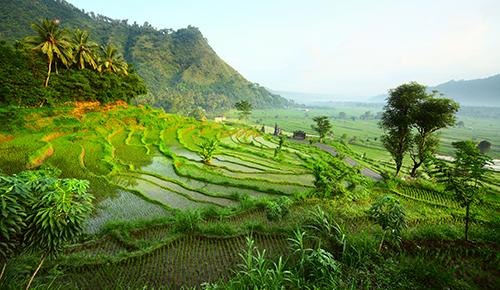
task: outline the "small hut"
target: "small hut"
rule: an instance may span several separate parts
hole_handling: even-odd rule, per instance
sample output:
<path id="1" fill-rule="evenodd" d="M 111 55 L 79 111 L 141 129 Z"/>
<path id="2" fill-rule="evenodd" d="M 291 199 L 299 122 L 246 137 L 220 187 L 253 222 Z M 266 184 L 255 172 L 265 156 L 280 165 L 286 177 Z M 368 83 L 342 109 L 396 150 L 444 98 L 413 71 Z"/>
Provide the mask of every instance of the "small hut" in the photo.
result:
<path id="1" fill-rule="evenodd" d="M 293 134 L 293 139 L 300 140 L 305 140 L 306 138 L 306 133 L 303 131 L 297 130 L 299 131 L 294 131 Z"/>

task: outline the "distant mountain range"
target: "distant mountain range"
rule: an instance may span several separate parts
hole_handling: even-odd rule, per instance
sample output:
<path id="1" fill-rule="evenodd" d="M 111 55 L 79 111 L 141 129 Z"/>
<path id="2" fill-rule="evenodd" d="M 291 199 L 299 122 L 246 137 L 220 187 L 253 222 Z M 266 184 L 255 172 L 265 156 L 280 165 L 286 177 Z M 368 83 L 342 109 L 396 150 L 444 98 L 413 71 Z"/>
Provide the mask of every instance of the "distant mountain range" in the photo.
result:
<path id="1" fill-rule="evenodd" d="M 433 87 L 429 87 L 429 91 L 436 90 L 444 94 L 445 97 L 451 98 L 458 102 L 463 106 L 489 106 L 500 107 L 500 73 L 486 78 L 469 80 L 461 80 L 457 81 L 453 80 L 447 82 Z M 382 94 L 369 99 L 370 102 L 384 102 L 387 97 L 387 94 Z"/>
<path id="2" fill-rule="evenodd" d="M 256 107 L 281 107 L 291 105 L 288 100 L 270 92 L 260 85 L 250 82 L 220 58 L 210 46 L 198 28 L 192 26 L 174 31 L 170 29 L 156 29 L 146 22 L 142 25 L 135 23 L 129 24 L 127 20 L 116 20 L 105 16 L 83 11 L 63 0 L 0 0 L 0 39 L 12 43 L 34 33 L 29 24 L 44 18 L 59 19 L 63 27 L 70 29 L 78 27 L 89 30 L 92 39 L 103 45 L 110 42 L 116 45 L 128 63 L 132 64 L 147 85 L 149 93 L 141 102 L 160 105 L 169 111 L 185 113 L 199 106 L 209 111 L 223 110 L 231 107 L 239 100 L 248 100 Z"/>

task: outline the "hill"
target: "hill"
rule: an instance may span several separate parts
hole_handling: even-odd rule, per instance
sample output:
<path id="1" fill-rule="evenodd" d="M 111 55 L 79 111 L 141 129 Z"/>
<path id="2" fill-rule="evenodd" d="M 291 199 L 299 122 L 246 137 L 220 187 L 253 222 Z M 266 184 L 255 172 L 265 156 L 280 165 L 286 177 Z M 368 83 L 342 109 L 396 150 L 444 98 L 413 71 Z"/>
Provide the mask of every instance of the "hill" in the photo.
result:
<path id="1" fill-rule="evenodd" d="M 216 111 L 229 108 L 236 102 L 243 99 L 248 100 L 256 107 L 286 106 L 290 104 L 286 99 L 271 93 L 264 88 L 247 80 L 220 58 L 210 46 L 198 28 L 190 26 L 176 31 L 169 29 L 156 29 L 146 22 L 142 26 L 135 23 L 129 25 L 127 20 L 117 20 L 104 16 L 86 12 L 77 8 L 63 0 L 0 0 L 0 39 L 12 42 L 33 34 L 30 25 L 33 21 L 44 18 L 59 19 L 64 27 L 69 28 L 79 27 L 89 30 L 93 39 L 101 44 L 113 42 L 124 56 L 127 62 L 133 64 L 138 73 L 144 80 L 148 89 L 148 95 L 136 101 L 142 103 L 155 104 L 173 112 L 186 113 L 199 106 L 208 111 Z"/>
<path id="2" fill-rule="evenodd" d="M 469 80 L 461 80 L 457 81 L 453 80 L 438 85 L 433 87 L 429 87 L 429 91 L 436 90 L 444 94 L 445 97 L 451 98 L 458 102 L 463 106 L 500 107 L 500 73 L 486 78 Z M 387 97 L 387 94 L 382 94 L 368 99 L 372 102 L 384 102 Z"/>
<path id="3" fill-rule="evenodd" d="M 454 99 L 464 106 L 493 106 L 500 107 L 500 74 L 499 74 L 485 78 L 469 80 L 461 80 L 457 81 L 453 80 L 436 86 L 431 88 L 439 91 L 449 97 Z"/>

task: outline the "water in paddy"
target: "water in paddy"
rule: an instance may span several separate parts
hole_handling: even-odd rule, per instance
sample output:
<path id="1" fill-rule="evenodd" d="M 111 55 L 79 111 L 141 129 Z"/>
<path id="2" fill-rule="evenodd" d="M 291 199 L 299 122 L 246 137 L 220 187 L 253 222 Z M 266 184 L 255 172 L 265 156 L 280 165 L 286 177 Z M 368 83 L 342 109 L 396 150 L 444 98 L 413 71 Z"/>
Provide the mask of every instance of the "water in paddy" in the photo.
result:
<path id="1" fill-rule="evenodd" d="M 141 168 L 142 171 L 155 174 L 180 181 L 188 187 L 194 189 L 202 189 L 211 193 L 216 196 L 230 196 L 234 194 L 246 194 L 253 197 L 275 197 L 275 195 L 265 193 L 254 190 L 235 187 L 222 185 L 213 184 L 182 176 L 177 175 L 172 164 L 172 160 L 164 156 L 158 152 L 153 155 L 151 164 L 148 165 Z"/>

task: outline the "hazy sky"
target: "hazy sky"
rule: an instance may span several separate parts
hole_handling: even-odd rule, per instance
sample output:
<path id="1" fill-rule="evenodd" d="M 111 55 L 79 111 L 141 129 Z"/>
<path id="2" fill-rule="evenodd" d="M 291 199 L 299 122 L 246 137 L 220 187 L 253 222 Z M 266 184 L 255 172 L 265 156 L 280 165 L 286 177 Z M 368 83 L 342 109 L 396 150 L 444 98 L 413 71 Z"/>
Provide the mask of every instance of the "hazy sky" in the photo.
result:
<path id="1" fill-rule="evenodd" d="M 128 19 L 129 23 L 146 21 L 158 28 L 181 28 L 191 24 L 199 28 L 219 56 L 250 80 L 272 89 L 303 92 L 325 93 L 343 97 L 373 96 L 401 83 L 413 80 L 429 85 L 434 85 L 453 79 L 473 79 L 500 73 L 500 0 L 448 0 L 389 1 L 267 0 L 235 1 L 237 0 L 69 0 L 74 6 L 118 19 Z"/>

